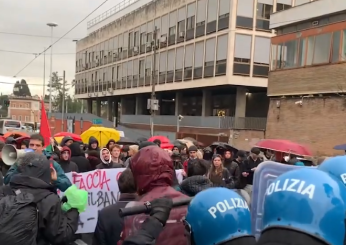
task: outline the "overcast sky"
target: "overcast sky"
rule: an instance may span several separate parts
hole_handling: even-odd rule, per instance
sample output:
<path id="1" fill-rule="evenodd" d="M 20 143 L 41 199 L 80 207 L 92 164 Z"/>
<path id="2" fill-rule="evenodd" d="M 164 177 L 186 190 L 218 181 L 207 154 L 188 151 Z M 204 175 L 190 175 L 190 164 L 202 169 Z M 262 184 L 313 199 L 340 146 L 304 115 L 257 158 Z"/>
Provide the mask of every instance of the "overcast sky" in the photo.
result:
<path id="1" fill-rule="evenodd" d="M 13 78 L 17 73 L 35 57 L 33 54 L 41 52 L 50 45 L 50 28 L 45 24 L 52 21 L 60 25 L 54 29 L 54 37 L 59 38 L 75 25 L 83 19 L 105 0 L 6 0 L 0 0 L 0 82 L 8 82 L 13 84 L 18 80 L 23 78 L 29 83 L 32 94 L 42 95 L 43 91 L 43 78 L 44 56 L 39 57 L 17 76 L 17 78 Z M 53 71 L 58 71 L 60 76 L 65 69 L 67 79 L 70 83 L 74 78 L 75 70 L 75 43 L 71 40 L 85 37 L 87 32 L 87 21 L 84 21 L 62 40 L 53 46 Z M 109 0 L 104 5 L 89 18 L 89 20 L 114 6 L 123 0 Z M 1 91 L 4 95 L 12 93 L 13 85 L 1 84 Z M 46 59 L 46 83 L 48 83 L 50 63 L 50 51 L 47 52 Z M 3 32 L 42 36 L 48 36 L 48 38 L 4 34 Z M 21 54 L 5 52 L 3 50 L 28 53 L 34 53 L 32 54 Z"/>

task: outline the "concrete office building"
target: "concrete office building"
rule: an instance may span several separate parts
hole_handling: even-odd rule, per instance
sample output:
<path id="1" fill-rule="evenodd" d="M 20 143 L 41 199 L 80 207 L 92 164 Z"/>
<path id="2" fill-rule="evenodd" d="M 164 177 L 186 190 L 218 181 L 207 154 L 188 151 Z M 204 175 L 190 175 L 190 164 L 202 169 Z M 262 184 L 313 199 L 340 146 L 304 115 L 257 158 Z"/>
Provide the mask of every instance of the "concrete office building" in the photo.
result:
<path id="1" fill-rule="evenodd" d="M 271 43 L 272 56 L 271 69 L 268 84 L 268 96 L 270 96 L 270 103 L 266 133 L 266 137 L 284 138 L 310 145 L 316 155 L 325 155 L 344 154 L 344 152 L 332 150 L 335 145 L 346 143 L 346 111 L 346 86 L 345 77 L 346 65 L 345 61 L 346 47 L 346 0 L 319 0 L 276 13 L 271 16 L 270 27 L 277 31 L 277 36 L 272 38 Z"/>
<path id="2" fill-rule="evenodd" d="M 206 129 L 239 129 L 264 130 L 269 102 L 266 93 L 270 51 L 270 39 L 274 34 L 269 28 L 269 20 L 271 12 L 290 8 L 295 0 L 180 0 L 176 1 L 162 0 L 153 1 L 147 0 L 127 0 L 88 23 L 88 36 L 77 42 L 76 81 L 76 97 L 88 100 L 89 113 L 95 100 L 96 115 L 101 115 L 101 106 L 108 106 L 107 117 L 111 119 L 115 116 L 120 117 L 121 123 L 144 128 L 149 128 L 149 112 L 147 108 L 147 101 L 150 97 L 152 81 L 156 81 L 156 94 L 160 106 L 154 123 L 160 126 L 162 130 L 173 130 L 177 123 L 177 115 L 183 115 L 184 119 L 180 122 L 182 132 L 185 127 L 188 132 Z M 153 32 L 155 27 L 157 28 L 155 76 L 152 77 L 154 47 Z M 204 134 L 216 134 L 214 130 Z"/>

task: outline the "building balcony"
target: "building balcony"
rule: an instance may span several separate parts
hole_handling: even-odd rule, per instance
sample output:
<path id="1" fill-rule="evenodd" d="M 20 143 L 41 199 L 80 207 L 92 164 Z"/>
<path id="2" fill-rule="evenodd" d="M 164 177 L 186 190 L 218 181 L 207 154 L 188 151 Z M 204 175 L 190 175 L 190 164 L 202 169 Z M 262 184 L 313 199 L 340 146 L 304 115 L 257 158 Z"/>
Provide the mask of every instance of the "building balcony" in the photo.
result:
<path id="1" fill-rule="evenodd" d="M 220 129 L 236 129 L 259 130 L 265 130 L 266 126 L 267 118 L 251 117 L 223 117 L 209 116 L 205 117 L 201 116 L 185 116 L 179 123 L 179 127 L 209 128 Z M 120 124 L 139 124 L 150 125 L 150 115 L 121 115 L 120 120 Z M 172 126 L 177 126 L 178 121 L 176 116 L 166 116 L 157 115 L 154 119 L 155 125 Z"/>

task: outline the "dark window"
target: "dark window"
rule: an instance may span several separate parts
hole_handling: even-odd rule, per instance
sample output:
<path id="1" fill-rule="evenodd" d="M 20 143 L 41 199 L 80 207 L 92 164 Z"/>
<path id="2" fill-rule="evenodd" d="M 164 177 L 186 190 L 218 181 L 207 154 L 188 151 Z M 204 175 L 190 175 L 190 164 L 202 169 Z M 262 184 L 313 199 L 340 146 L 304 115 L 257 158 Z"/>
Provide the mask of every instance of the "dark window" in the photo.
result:
<path id="1" fill-rule="evenodd" d="M 227 29 L 229 26 L 229 13 L 219 16 L 218 25 L 218 31 L 225 29 Z"/>
<path id="2" fill-rule="evenodd" d="M 236 27 L 238 28 L 253 29 L 253 18 L 238 16 L 237 15 L 236 22 Z"/>
<path id="3" fill-rule="evenodd" d="M 185 20 L 178 22 L 178 32 L 177 43 L 183 42 L 185 39 Z"/>
<path id="4" fill-rule="evenodd" d="M 249 76 L 250 74 L 250 59 L 236 58 L 234 58 L 233 74 L 236 75 Z"/>
<path id="5" fill-rule="evenodd" d="M 270 31 L 269 26 L 270 16 L 273 12 L 273 6 L 271 5 L 260 3 L 257 4 L 256 30 L 259 30 Z"/>
<path id="6" fill-rule="evenodd" d="M 144 32 L 140 34 L 140 51 L 141 55 L 143 53 L 145 53 L 146 49 L 146 44 L 147 34 Z"/>
<path id="7" fill-rule="evenodd" d="M 186 41 L 189 40 L 193 39 L 194 37 L 195 20 L 195 16 L 194 16 L 187 18 L 186 27 Z"/>
<path id="8" fill-rule="evenodd" d="M 253 70 L 253 76 L 256 77 L 268 77 L 269 69 L 269 65 L 266 65 L 254 63 Z"/>
<path id="9" fill-rule="evenodd" d="M 276 11 L 281 11 L 286 10 L 291 8 L 293 6 L 289 5 L 280 3 L 277 3 L 276 7 Z"/>
<path id="10" fill-rule="evenodd" d="M 201 22 L 200 22 L 196 24 L 196 38 L 202 36 L 206 35 L 205 34 L 205 21 Z"/>
<path id="11" fill-rule="evenodd" d="M 175 44 L 176 34 L 176 26 L 172 26 L 174 27 L 170 27 L 169 30 L 169 36 L 168 45 L 173 45 Z"/>

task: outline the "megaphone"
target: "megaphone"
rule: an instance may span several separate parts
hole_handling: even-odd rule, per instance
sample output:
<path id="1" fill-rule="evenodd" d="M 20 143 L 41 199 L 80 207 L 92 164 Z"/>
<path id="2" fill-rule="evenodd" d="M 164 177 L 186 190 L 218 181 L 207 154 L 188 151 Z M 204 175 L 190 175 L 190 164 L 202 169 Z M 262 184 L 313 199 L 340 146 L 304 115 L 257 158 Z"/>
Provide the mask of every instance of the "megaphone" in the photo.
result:
<path id="1" fill-rule="evenodd" d="M 30 149 L 23 149 L 19 150 L 15 148 L 15 146 L 8 144 L 4 146 L 2 150 L 2 159 L 5 164 L 9 166 L 12 166 L 18 159 L 24 155 L 29 152 L 34 152 L 34 150 Z"/>

